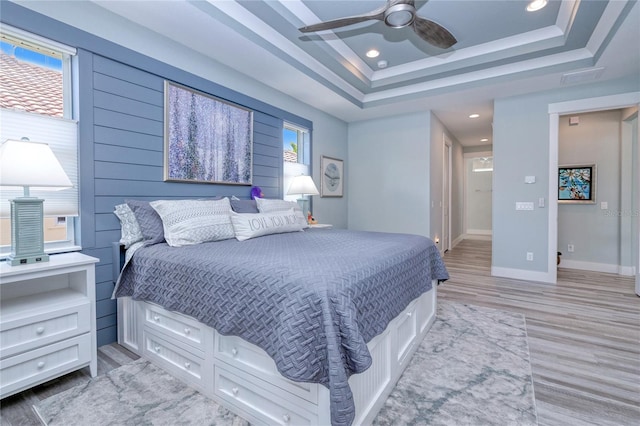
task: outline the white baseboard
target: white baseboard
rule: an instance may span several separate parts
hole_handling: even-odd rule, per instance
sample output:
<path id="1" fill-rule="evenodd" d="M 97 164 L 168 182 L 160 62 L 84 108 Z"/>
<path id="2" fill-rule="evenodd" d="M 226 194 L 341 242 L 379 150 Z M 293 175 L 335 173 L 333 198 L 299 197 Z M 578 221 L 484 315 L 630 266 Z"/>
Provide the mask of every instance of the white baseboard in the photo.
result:
<path id="1" fill-rule="evenodd" d="M 582 261 L 561 259 L 559 267 L 580 270 L 609 273 L 627 276 L 634 276 L 636 271 L 634 266 L 624 266 L 612 264 L 608 264 Z"/>
<path id="2" fill-rule="evenodd" d="M 491 274 L 492 276 L 508 278 L 522 280 L 542 282 L 555 284 L 555 277 L 547 272 L 543 272 L 517 269 L 509 268 L 497 267 L 491 266 Z"/>
<path id="3" fill-rule="evenodd" d="M 480 234 L 468 234 L 468 233 L 463 235 L 463 239 L 476 240 L 492 241 L 492 235 Z"/>
<path id="4" fill-rule="evenodd" d="M 451 247 L 452 249 L 458 245 L 459 243 L 465 239 L 465 235 L 463 234 L 461 235 L 452 241 Z"/>
<path id="5" fill-rule="evenodd" d="M 479 235 L 486 235 L 491 236 L 492 234 L 492 230 L 476 229 L 467 229 L 466 234 Z"/>

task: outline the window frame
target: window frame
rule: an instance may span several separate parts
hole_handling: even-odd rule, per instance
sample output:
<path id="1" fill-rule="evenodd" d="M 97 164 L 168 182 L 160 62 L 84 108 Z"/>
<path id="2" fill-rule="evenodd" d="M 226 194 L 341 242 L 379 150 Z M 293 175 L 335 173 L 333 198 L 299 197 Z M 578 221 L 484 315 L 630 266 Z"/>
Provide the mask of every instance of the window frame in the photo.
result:
<path id="1" fill-rule="evenodd" d="M 75 112 L 73 90 L 74 84 L 73 65 L 77 58 L 77 49 L 11 26 L 3 24 L 0 30 L 0 37 L 1 41 L 42 54 L 61 59 L 62 79 L 62 91 L 63 119 L 73 120 Z M 79 216 L 66 216 L 66 234 L 64 239 L 44 242 L 44 251 L 48 254 L 82 250 L 78 240 Z M 0 259 L 6 258 L 10 253 L 11 245 L 0 245 Z M 76 149 L 78 149 L 78 141 L 76 141 Z M 79 193 L 76 202 L 79 203 Z M 28 114 L 37 114 L 29 112 L 24 112 Z"/>

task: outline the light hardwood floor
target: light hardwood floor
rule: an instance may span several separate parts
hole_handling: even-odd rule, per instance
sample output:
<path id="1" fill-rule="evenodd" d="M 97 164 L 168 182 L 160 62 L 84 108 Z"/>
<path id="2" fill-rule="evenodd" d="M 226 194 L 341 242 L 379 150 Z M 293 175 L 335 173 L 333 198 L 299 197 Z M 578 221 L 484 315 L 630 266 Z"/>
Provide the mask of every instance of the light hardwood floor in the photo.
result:
<path id="1" fill-rule="evenodd" d="M 486 241 L 465 240 L 444 255 L 451 279 L 438 287 L 439 300 L 449 300 L 521 313 L 525 315 L 530 348 L 535 397 L 540 425 L 547 426 L 611 425 L 622 426 L 640 425 L 640 297 L 635 296 L 633 279 L 616 275 L 587 272 L 559 268 L 557 285 L 490 277 L 491 243 Z M 40 400 L 88 380 L 88 371 L 84 369 L 0 401 L 1 426 L 35 426 L 41 424 L 30 407 Z M 99 375 L 138 357 L 116 344 L 99 347 Z M 508 426 L 497 418 L 495 425 Z"/>
<path id="2" fill-rule="evenodd" d="M 539 425 L 640 425 L 640 298 L 634 294 L 634 279 L 613 274 L 597 273 L 559 268 L 557 285 L 490 277 L 491 241 L 465 240 L 444 255 L 451 279 L 440 286 L 438 293 L 439 300 L 450 300 L 525 314 L 530 352 Z"/>

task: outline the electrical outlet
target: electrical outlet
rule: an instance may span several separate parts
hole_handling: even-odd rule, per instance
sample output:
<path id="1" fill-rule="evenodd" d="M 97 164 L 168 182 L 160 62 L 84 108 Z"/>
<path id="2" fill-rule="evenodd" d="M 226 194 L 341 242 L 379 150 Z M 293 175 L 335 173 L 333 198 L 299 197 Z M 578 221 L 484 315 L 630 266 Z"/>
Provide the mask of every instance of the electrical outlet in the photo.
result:
<path id="1" fill-rule="evenodd" d="M 526 260 L 529 261 L 533 261 L 533 252 L 527 252 L 526 255 Z"/>
<path id="2" fill-rule="evenodd" d="M 574 251 L 574 245 L 572 244 L 568 244 L 568 252 L 569 252 L 573 253 Z"/>

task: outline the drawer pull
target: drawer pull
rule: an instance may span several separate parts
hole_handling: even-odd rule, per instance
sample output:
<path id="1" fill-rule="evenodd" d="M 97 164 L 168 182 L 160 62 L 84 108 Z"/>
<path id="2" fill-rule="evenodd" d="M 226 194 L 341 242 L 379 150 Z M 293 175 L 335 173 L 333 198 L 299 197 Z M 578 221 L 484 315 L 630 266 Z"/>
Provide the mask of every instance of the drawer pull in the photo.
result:
<path id="1" fill-rule="evenodd" d="M 238 351 L 235 347 L 233 348 L 232 348 L 231 352 L 234 357 L 237 356 L 238 352 Z"/>
<path id="2" fill-rule="evenodd" d="M 191 333 L 191 329 L 187 327 L 184 329 L 184 333 L 187 335 L 189 335 Z"/>
<path id="3" fill-rule="evenodd" d="M 42 369 L 45 365 L 45 362 L 44 361 L 40 361 L 39 363 L 38 361 L 37 367 L 38 369 Z"/>
<path id="4" fill-rule="evenodd" d="M 184 365 L 186 369 L 190 369 L 191 364 L 189 363 L 191 362 L 185 362 Z"/>
<path id="5" fill-rule="evenodd" d="M 288 414 L 284 414 L 283 416 L 283 420 L 285 423 L 289 423 L 291 419 L 290 415 Z"/>
<path id="6" fill-rule="evenodd" d="M 160 321 L 160 317 L 158 315 L 154 315 L 153 320 L 154 318 L 154 321 L 158 322 Z"/>
<path id="7" fill-rule="evenodd" d="M 239 388 L 235 387 L 233 387 L 232 390 L 233 395 L 236 396 L 237 396 L 239 392 Z"/>
<path id="8" fill-rule="evenodd" d="M 159 353 L 161 348 L 159 347 L 161 346 L 156 346 L 154 347 L 155 351 Z"/>
<path id="9" fill-rule="evenodd" d="M 36 328 L 36 334 L 40 335 L 44 333 L 45 329 L 44 327 L 40 326 Z"/>

